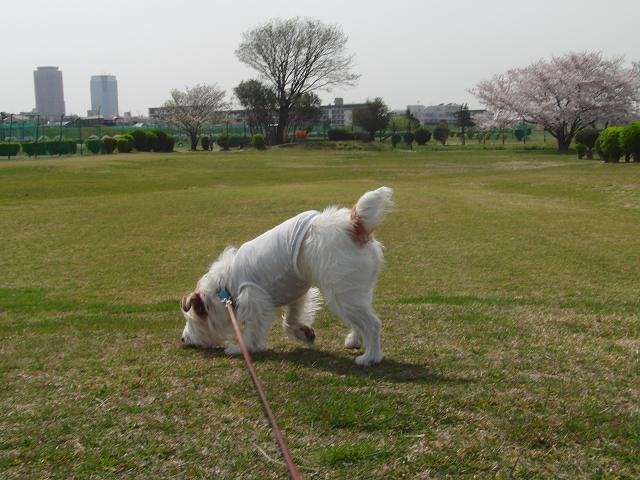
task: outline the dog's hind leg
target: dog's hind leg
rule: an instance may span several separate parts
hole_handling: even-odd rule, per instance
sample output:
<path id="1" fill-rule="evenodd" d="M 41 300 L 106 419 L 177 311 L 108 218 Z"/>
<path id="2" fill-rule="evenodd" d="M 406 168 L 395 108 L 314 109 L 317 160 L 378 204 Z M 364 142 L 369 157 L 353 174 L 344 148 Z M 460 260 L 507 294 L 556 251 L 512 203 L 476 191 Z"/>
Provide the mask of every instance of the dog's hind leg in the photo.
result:
<path id="1" fill-rule="evenodd" d="M 283 317 L 283 331 L 290 337 L 310 344 L 314 343 L 316 337 L 314 330 L 311 326 L 316 312 L 320 307 L 321 297 L 318 288 L 310 288 L 305 295 L 288 305 L 286 314 Z"/>
<path id="2" fill-rule="evenodd" d="M 381 338 L 381 322 L 375 313 L 370 302 L 364 301 L 361 295 L 352 296 L 337 294 L 326 298 L 327 302 L 330 307 L 352 330 L 346 340 L 361 340 L 364 342 L 365 352 L 356 358 L 356 363 L 360 365 L 368 366 L 380 363 L 384 356 L 381 349 L 380 336 Z"/>
<path id="3" fill-rule="evenodd" d="M 346 349 L 357 349 L 361 348 L 363 342 L 362 341 L 361 335 L 356 332 L 353 328 L 347 336 L 346 336 L 344 344 Z"/>

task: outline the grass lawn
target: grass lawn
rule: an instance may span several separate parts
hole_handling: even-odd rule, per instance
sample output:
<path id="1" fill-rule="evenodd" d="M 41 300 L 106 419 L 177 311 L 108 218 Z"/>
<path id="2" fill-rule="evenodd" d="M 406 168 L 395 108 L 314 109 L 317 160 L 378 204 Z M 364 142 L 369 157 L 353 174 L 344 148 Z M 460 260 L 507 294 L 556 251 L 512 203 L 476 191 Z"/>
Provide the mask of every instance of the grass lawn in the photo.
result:
<path id="1" fill-rule="evenodd" d="M 605 164 L 542 151 L 344 151 L 291 148 L 256 152 L 144 154 L 0 161 L 0 478 L 284 478 L 286 473 L 241 358 L 226 358 L 221 352 L 183 348 L 179 340 L 183 323 L 177 304 L 226 244 L 241 243 L 300 211 L 336 203 L 349 206 L 365 191 L 384 184 L 395 188 L 397 208 L 385 220 L 377 235 L 386 247 L 386 260 L 374 304 L 383 322 L 384 364 L 368 369 L 355 366 L 353 353 L 341 347 L 347 330 L 326 307 L 316 322 L 317 343 L 312 349 L 284 338 L 279 328 L 273 328 L 270 350 L 254 356 L 256 367 L 304 478 L 337 479 L 478 477 L 519 478 L 639 478 L 640 467 L 640 164 Z"/>

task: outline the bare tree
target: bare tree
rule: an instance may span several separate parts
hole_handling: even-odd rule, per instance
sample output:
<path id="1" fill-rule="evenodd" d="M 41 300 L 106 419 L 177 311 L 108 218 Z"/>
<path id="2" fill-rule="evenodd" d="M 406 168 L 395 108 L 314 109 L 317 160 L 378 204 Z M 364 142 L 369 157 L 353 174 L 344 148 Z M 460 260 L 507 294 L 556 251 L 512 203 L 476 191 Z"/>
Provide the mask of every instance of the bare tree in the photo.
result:
<path id="1" fill-rule="evenodd" d="M 278 124 L 276 138 L 277 143 L 284 143 L 288 125 L 290 113 L 299 99 L 304 93 L 324 89 L 339 85 L 354 85 L 359 76 L 351 72 L 353 56 L 346 54 L 347 37 L 338 26 L 325 24 L 316 19 L 301 19 L 297 17 L 286 20 L 276 19 L 261 25 L 243 34 L 243 40 L 235 53 L 239 60 L 258 71 L 274 88 L 278 97 Z"/>
<path id="2" fill-rule="evenodd" d="M 215 120 L 228 105 L 225 101 L 225 91 L 218 89 L 216 85 L 199 84 L 192 87 L 186 87 L 185 91 L 174 89 L 170 92 L 171 98 L 163 104 L 160 113 L 161 119 L 170 125 L 186 132 L 190 139 L 192 152 L 196 150 L 197 142 L 204 125 L 213 124 Z"/>

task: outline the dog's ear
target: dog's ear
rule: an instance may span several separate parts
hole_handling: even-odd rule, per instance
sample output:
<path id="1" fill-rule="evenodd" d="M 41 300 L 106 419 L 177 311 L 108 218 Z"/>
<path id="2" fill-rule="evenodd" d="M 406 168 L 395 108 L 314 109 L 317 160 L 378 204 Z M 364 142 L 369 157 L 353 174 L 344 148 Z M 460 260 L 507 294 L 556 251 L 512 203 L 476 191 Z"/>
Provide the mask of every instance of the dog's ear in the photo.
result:
<path id="1" fill-rule="evenodd" d="M 195 313 L 200 317 L 206 316 L 206 311 L 204 303 L 201 296 L 198 292 L 194 292 L 190 294 L 186 294 L 182 297 L 181 306 L 184 312 L 188 312 L 192 307 Z"/>

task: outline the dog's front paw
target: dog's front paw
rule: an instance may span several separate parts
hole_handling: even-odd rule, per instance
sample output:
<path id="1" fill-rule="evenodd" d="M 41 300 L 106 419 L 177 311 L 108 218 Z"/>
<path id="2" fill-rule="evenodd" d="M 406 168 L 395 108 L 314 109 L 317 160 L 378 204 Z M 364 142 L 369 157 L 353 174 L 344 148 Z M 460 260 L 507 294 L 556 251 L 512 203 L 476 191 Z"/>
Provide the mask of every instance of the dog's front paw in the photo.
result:
<path id="1" fill-rule="evenodd" d="M 363 366 L 371 366 L 376 365 L 382 362 L 383 358 L 383 354 L 381 353 L 374 355 L 369 355 L 365 353 L 365 354 L 356 357 L 356 364 Z"/>
<path id="2" fill-rule="evenodd" d="M 238 356 L 242 354 L 242 351 L 239 345 L 235 344 L 229 344 L 225 349 L 225 354 L 232 356 Z"/>

